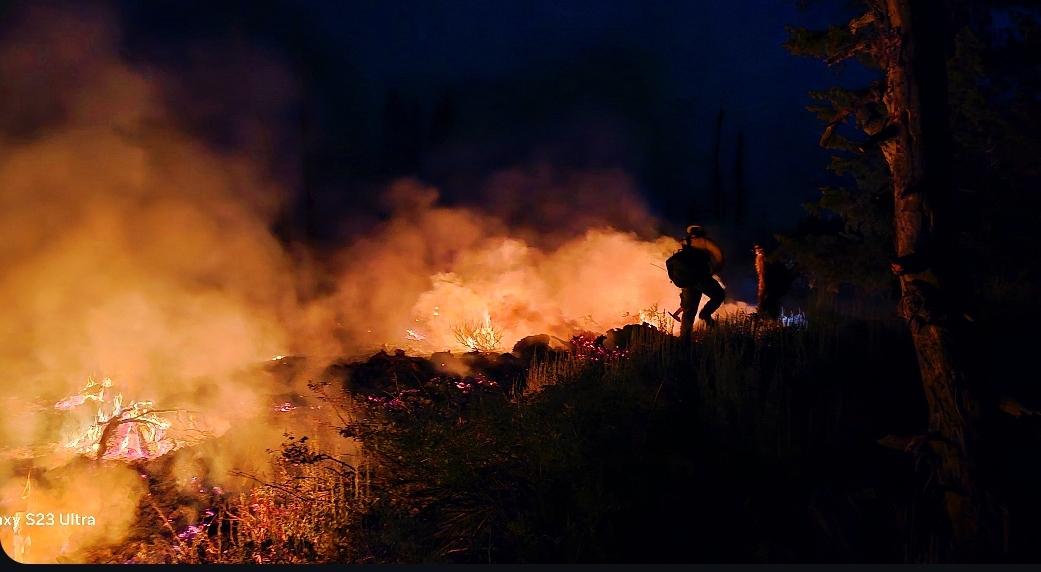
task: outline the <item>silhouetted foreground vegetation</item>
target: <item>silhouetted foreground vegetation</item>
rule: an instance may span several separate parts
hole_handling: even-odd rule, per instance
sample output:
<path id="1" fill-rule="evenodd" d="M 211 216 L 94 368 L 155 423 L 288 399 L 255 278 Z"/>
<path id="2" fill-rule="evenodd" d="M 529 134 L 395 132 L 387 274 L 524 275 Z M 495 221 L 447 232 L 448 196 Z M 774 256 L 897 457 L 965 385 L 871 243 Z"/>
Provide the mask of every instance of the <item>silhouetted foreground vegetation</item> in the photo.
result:
<path id="1" fill-rule="evenodd" d="M 542 389 L 511 400 L 499 393 L 474 390 L 464 404 L 423 390 L 383 421 L 361 426 L 359 434 L 381 460 L 380 494 L 353 526 L 356 555 L 382 562 L 461 561 L 491 562 L 748 561 L 902 559 L 908 540 L 892 533 L 904 525 L 913 475 L 910 460 L 877 445 L 874 440 L 920 416 L 913 380 L 901 379 L 900 372 L 913 372 L 906 342 L 880 324 L 815 325 L 804 329 L 756 329 L 752 322 L 731 323 L 701 339 L 692 351 L 684 351 L 673 339 L 638 331 L 624 356 L 572 355 L 528 378 Z M 897 398 L 892 404 L 878 402 L 879 394 Z"/>
<path id="2" fill-rule="evenodd" d="M 575 337 L 569 352 L 531 344 L 517 355 L 471 354 L 453 357 L 470 364 L 469 376 L 440 373 L 426 359 L 380 353 L 365 362 L 333 367 L 311 387 L 340 414 L 339 439 L 356 441 L 362 453 L 351 458 L 326 454 L 306 436 L 290 436 L 273 456 L 276 475 L 245 494 L 229 495 L 203 487 L 190 496 L 169 484 L 168 458 L 147 469 L 152 492 L 139 507 L 139 525 L 127 543 L 97 548 L 87 556 L 97 561 L 164 562 L 341 562 L 370 563 L 465 562 L 907 562 L 936 560 L 948 536 L 934 498 L 942 492 L 929 481 L 931 457 L 919 439 L 927 420 L 911 346 L 901 322 L 816 312 L 805 323 L 783 327 L 742 317 L 700 334 L 690 348 L 648 326 L 631 326 L 602 338 Z M 1035 449 L 1041 435 L 1031 410 L 1006 400 L 996 431 L 1007 445 L 988 459 L 990 477 L 1004 497 L 993 500 L 1004 515 L 1010 559 L 1023 561 L 1036 557 L 1032 507 L 1041 506 L 1034 488 L 1041 466 L 1024 452 Z M 1000 361 L 1001 337 L 981 343 L 980 354 Z"/>
<path id="3" fill-rule="evenodd" d="M 279 477 L 247 495 L 197 499 L 199 524 L 186 528 L 186 515 L 142 503 L 140 535 L 116 550 L 100 550 L 91 556 L 100 560 L 224 562 L 588 562 L 903 561 L 927 558 L 934 527 L 923 506 L 925 459 L 878 443 L 903 447 L 900 435 L 914 435 L 924 423 L 924 405 L 914 375 L 913 353 L 899 322 L 831 318 L 822 312 L 803 325 L 781 328 L 747 319 L 726 322 L 688 348 L 648 327 L 631 327 L 603 346 L 587 338 L 575 338 L 572 352 L 538 352 L 525 376 L 505 389 L 482 373 L 467 377 L 440 375 L 418 384 L 403 379 L 395 391 L 371 388 L 345 395 L 333 379 L 317 382 L 313 387 L 343 411 L 342 436 L 360 441 L 366 461 L 355 467 L 315 449 L 305 437 L 288 437 L 276 460 Z M 158 489 L 152 498 L 173 501 Z"/>

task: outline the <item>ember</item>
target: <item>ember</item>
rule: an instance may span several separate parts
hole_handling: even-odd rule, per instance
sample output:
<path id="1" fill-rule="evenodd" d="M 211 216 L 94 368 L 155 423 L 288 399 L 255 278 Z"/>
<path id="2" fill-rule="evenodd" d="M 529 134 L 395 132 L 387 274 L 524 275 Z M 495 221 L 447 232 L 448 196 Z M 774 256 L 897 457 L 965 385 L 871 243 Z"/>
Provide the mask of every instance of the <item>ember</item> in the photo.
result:
<path id="1" fill-rule="evenodd" d="M 289 402 L 284 402 L 274 407 L 275 412 L 281 412 L 283 413 L 292 411 L 296 409 L 296 406 Z"/>
<path id="2" fill-rule="evenodd" d="M 412 329 L 406 329 L 406 339 L 414 341 L 424 341 L 426 337 Z"/>

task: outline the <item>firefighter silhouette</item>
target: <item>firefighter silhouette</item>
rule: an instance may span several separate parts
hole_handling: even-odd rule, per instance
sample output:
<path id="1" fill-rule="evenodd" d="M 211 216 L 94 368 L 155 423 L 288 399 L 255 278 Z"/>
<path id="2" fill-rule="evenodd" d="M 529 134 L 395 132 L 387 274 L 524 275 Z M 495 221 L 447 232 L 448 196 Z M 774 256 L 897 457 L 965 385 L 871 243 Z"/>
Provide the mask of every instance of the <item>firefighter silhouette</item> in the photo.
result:
<path id="1" fill-rule="evenodd" d="M 680 334 L 681 339 L 689 340 L 692 332 L 695 315 L 703 320 L 707 326 L 715 326 L 715 321 L 712 316 L 724 301 L 725 291 L 723 287 L 713 276 L 722 270 L 724 263 L 724 256 L 719 246 L 708 237 L 703 227 L 699 225 L 689 225 L 681 248 L 666 261 L 667 270 L 671 281 L 681 289 L 680 300 L 681 323 Z M 699 313 L 698 308 L 703 295 L 708 297 L 708 301 Z"/>

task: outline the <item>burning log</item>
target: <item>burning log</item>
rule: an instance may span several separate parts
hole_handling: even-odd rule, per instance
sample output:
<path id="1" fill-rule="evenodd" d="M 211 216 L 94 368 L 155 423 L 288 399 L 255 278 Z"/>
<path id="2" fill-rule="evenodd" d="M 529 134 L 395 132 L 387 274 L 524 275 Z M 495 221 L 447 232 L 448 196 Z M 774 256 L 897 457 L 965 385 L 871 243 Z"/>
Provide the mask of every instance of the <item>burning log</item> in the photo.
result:
<path id="1" fill-rule="evenodd" d="M 113 383 L 109 378 L 99 382 L 91 378 L 79 393 L 59 401 L 54 407 L 60 410 L 71 410 L 92 401 L 98 404 L 91 424 L 66 441 L 64 446 L 79 454 L 93 457 L 97 460 L 121 460 L 126 462 L 158 458 L 189 442 L 175 440 L 168 432 L 174 424 L 161 415 L 175 411 L 154 409 L 151 401 L 132 401 L 125 406 L 122 394 L 116 393 L 108 398 Z"/>
<path id="2" fill-rule="evenodd" d="M 96 449 L 96 459 L 117 459 L 130 461 L 158 457 L 172 450 L 174 445 L 163 441 L 165 431 L 169 426 L 169 422 L 154 416 L 152 412 L 146 409 L 136 416 L 112 418 L 105 422 Z M 142 424 L 141 428 L 129 424 Z M 120 439 L 113 443 L 115 437 Z"/>

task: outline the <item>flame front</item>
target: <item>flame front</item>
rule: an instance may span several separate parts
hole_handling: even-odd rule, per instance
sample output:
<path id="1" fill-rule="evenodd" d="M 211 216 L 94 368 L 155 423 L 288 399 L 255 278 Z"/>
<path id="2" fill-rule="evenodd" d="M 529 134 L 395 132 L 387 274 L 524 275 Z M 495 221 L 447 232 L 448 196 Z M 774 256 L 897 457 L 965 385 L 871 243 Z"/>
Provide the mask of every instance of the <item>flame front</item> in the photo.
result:
<path id="1" fill-rule="evenodd" d="M 171 422 L 159 415 L 150 401 L 132 401 L 126 404 L 121 393 L 111 393 L 112 381 L 106 378 L 100 384 L 91 378 L 79 393 L 55 404 L 56 409 L 67 410 L 93 400 L 98 403 L 92 422 L 84 429 L 65 441 L 64 447 L 76 453 L 106 460 L 134 461 L 159 457 L 175 449 L 175 442 L 167 437 L 167 431 L 171 426 Z"/>

